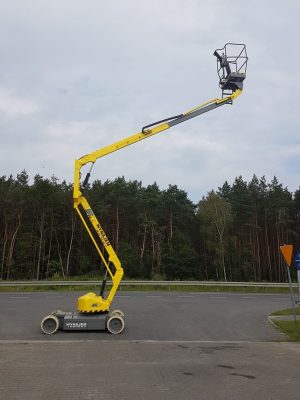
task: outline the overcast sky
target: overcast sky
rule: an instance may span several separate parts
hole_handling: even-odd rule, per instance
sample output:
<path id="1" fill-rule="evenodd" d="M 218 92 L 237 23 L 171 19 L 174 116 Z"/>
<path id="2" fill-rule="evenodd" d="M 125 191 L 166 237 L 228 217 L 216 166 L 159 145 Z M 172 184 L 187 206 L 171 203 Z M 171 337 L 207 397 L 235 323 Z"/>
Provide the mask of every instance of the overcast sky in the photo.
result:
<path id="1" fill-rule="evenodd" d="M 99 160 L 94 168 L 92 178 L 104 180 L 124 175 L 126 179 L 140 179 L 144 185 L 157 182 L 162 189 L 173 183 L 187 191 L 191 199 L 196 202 L 211 189 L 216 189 L 227 180 L 231 183 L 238 174 L 249 180 L 255 174 L 271 180 L 274 175 L 293 192 L 299 187 L 300 142 L 299 135 L 299 83 L 300 79 L 299 32 L 300 1 L 294 0 L 245 1 L 225 0 L 50 0 L 2 0 L 0 18 L 0 43 L 1 53 L 0 76 L 0 175 L 16 174 L 26 168 L 31 178 L 37 173 L 45 177 L 54 176 L 72 182 L 74 159 L 140 131 L 142 126 L 163 118 L 183 112 L 221 94 L 216 73 L 216 62 L 213 51 L 228 42 L 246 43 L 249 57 L 248 72 L 242 96 L 231 106 L 226 106 L 184 123 L 153 137 Z"/>

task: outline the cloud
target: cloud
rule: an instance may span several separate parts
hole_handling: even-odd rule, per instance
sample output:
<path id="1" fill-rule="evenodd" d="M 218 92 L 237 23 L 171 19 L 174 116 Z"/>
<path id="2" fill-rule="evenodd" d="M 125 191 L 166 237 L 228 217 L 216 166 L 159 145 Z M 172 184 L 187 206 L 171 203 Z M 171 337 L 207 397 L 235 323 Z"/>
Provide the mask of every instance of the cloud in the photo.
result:
<path id="1" fill-rule="evenodd" d="M 249 64 L 244 93 L 232 106 L 225 106 L 102 159 L 94 167 L 92 178 L 113 179 L 120 175 L 148 183 L 155 181 L 164 188 L 170 182 L 186 190 L 196 202 L 208 191 L 241 174 L 247 179 L 251 179 L 253 173 L 271 178 L 274 174 L 293 191 L 299 187 L 299 115 L 298 110 L 299 54 L 294 50 L 298 48 L 298 18 L 300 6 L 297 2 L 282 3 L 269 0 L 263 2 L 254 0 L 241 6 L 238 0 L 213 0 L 206 2 L 194 0 L 143 0 L 104 1 L 55 0 L 47 2 L 12 0 L 2 6 L 0 17 L 0 44 L 2 51 L 0 83 L 0 125 L 1 134 L 0 165 L 1 174 L 16 174 L 26 167 L 31 176 L 38 173 L 72 181 L 74 159 L 140 131 L 143 125 L 183 112 L 220 94 L 213 51 L 229 41 L 245 42 L 248 46 Z"/>
<path id="2" fill-rule="evenodd" d="M 16 117 L 20 115 L 28 115 L 37 112 L 39 108 L 37 104 L 32 100 L 25 98 L 20 97 L 16 95 L 0 89 L 0 112 L 6 115 L 7 117 L 12 118 Z"/>

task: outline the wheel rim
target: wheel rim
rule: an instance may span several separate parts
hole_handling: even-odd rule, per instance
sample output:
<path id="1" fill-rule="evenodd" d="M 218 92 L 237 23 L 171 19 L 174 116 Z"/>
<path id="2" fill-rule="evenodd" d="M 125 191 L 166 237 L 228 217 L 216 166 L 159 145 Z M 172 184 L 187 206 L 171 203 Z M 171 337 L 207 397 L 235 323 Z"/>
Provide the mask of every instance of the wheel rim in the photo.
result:
<path id="1" fill-rule="evenodd" d="M 52 332 L 55 328 L 56 325 L 54 320 L 50 319 L 48 319 L 44 322 L 43 326 L 45 331 L 50 332 Z"/>
<path id="2" fill-rule="evenodd" d="M 50 315 L 50 316 L 44 318 L 41 324 L 41 326 L 43 333 L 47 334 L 51 334 L 55 333 L 58 329 L 59 323 L 58 319 L 54 316 Z"/>
<path id="3" fill-rule="evenodd" d="M 122 318 L 118 316 L 112 316 L 108 321 L 107 327 L 110 333 L 114 334 L 118 334 L 122 332 L 124 328 L 124 322 Z"/>

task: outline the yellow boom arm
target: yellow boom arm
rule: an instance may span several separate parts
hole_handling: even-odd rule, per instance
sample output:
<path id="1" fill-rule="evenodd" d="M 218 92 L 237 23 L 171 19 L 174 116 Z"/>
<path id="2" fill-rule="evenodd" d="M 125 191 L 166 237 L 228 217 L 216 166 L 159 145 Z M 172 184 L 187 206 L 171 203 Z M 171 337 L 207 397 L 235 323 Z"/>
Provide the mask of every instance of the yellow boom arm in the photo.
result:
<path id="1" fill-rule="evenodd" d="M 91 163 L 91 170 L 94 163 L 100 158 L 168 129 L 175 125 L 214 109 L 226 104 L 232 104 L 233 100 L 241 94 L 243 90 L 237 89 L 228 96 L 221 99 L 217 98 L 209 101 L 195 108 L 177 116 L 169 118 L 147 126 L 142 129 L 142 131 L 110 145 L 92 152 L 75 161 L 74 178 L 74 191 L 73 193 L 74 207 L 81 219 L 106 269 L 106 274 L 110 275 L 112 282 L 112 286 L 106 299 L 102 298 L 103 290 L 99 297 L 93 293 L 89 293 L 79 298 L 77 305 L 78 311 L 83 312 L 107 312 L 112 302 L 123 275 L 123 269 L 119 259 L 105 233 L 102 227 L 92 210 L 87 200 L 84 196 L 84 191 L 81 187 L 80 182 L 80 174 L 81 168 L 87 164 Z M 98 238 L 101 241 L 107 254 L 103 254 L 100 248 Z M 90 175 L 89 171 L 83 185 L 85 186 Z M 110 265 L 113 265 L 113 270 Z"/>

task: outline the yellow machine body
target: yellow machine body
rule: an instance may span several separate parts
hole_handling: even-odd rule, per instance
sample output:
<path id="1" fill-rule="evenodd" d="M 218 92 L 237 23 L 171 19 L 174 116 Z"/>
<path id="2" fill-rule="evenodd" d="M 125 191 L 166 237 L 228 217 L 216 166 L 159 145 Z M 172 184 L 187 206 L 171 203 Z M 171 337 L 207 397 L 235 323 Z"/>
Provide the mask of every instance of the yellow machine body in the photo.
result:
<path id="1" fill-rule="evenodd" d="M 108 312 L 109 310 L 110 302 L 104 299 L 100 296 L 92 292 L 90 292 L 78 298 L 77 303 L 77 309 L 78 311 L 83 313 L 88 312 L 88 313 L 93 312 Z"/>

